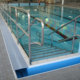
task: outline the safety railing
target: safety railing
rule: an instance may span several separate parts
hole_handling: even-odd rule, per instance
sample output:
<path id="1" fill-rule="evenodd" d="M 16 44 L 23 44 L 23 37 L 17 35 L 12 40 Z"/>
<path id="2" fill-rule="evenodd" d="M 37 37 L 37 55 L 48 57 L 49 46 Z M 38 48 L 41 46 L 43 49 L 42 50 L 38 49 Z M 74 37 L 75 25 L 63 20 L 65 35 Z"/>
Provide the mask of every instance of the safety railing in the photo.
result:
<path id="1" fill-rule="evenodd" d="M 71 52 L 73 53 L 74 42 L 75 38 L 76 26 L 77 19 L 80 17 L 80 15 L 78 16 L 67 23 L 63 25 L 56 30 L 52 32 L 49 34 L 47 35 L 50 35 L 56 32 L 64 27 L 69 24 L 73 21 L 75 21 L 74 24 L 74 28 L 73 37 L 72 48 Z"/>
<path id="2" fill-rule="evenodd" d="M 52 41 L 52 42 L 56 42 L 59 43 L 67 41 L 73 38 L 73 36 L 65 39 L 62 39 L 57 41 L 53 40 Z M 39 42 L 40 42 L 41 36 L 40 37 L 41 33 L 37 31 L 36 30 L 36 34 L 39 38 Z M 44 36 L 44 39 L 51 41 L 51 39 L 45 38 Z M 75 37 L 80 37 L 80 35 L 75 35 Z M 47 36 L 49 35 L 45 34 L 43 35 Z"/>
<path id="3" fill-rule="evenodd" d="M 33 44 L 37 44 L 41 46 L 43 45 L 44 41 L 44 23 L 41 19 L 37 18 L 36 17 L 30 25 L 30 15 L 29 11 L 24 9 L 12 6 L 6 4 L 2 4 L 0 8 L 2 10 L 3 14 L 5 14 L 7 16 L 7 20 L 9 16 L 10 20 L 11 31 L 12 33 L 12 25 L 11 21 L 12 21 L 16 24 L 17 38 L 17 42 L 19 43 L 19 42 L 18 38 L 19 40 L 18 32 L 18 27 L 23 33 L 24 34 L 28 37 L 28 40 L 29 44 L 28 42 L 29 46 L 29 62 L 31 65 L 31 45 Z M 41 43 L 37 42 L 31 42 L 31 33 L 30 26 L 34 24 L 33 23 L 37 20 L 40 21 L 42 26 L 42 42 Z M 17 12 L 18 10 L 22 12 L 25 12 L 28 16 L 28 30 L 27 28 L 28 32 L 28 33 L 19 26 L 17 22 L 18 17 L 17 16 Z M 14 8 L 15 9 L 16 21 L 12 18 L 11 17 L 11 8 Z M 9 7 L 9 10 L 10 16 L 4 9 L 8 10 L 7 7 Z M 8 19 L 7 22 L 8 24 Z M 5 7 L 5 5 L 6 5 L 6 6 Z"/>
<path id="4" fill-rule="evenodd" d="M 56 41 L 52 39 L 49 39 L 44 37 L 45 40 L 47 40 L 51 41 L 51 44 L 45 43 L 44 41 L 44 44 L 46 44 L 52 47 L 53 45 L 52 44 L 53 42 L 60 43 L 68 41 L 73 39 L 73 37 L 76 37 L 78 40 L 77 36 L 78 37 L 80 38 L 80 35 L 74 35 L 74 36 L 64 39 L 63 39 Z M 40 37 L 41 33 L 37 31 L 36 30 L 36 34 L 39 38 L 39 42 L 40 42 L 41 36 Z M 49 35 L 45 34 L 43 35 L 47 36 Z"/>
<path id="5" fill-rule="evenodd" d="M 40 22 L 41 22 L 42 28 L 42 35 L 41 33 L 42 38 L 41 43 L 37 42 L 34 42 L 30 44 L 35 44 L 35 43 L 41 46 L 43 45 L 44 41 L 44 23 L 41 19 L 37 18 L 35 18 L 30 25 L 30 27 L 33 25 L 36 20 Z M 24 34 L 24 33 L 19 37 L 20 39 Z M 26 29 L 26 33 L 28 30 L 29 29 Z"/>
<path id="6" fill-rule="evenodd" d="M 73 53 L 73 50 L 75 38 L 76 37 L 78 36 L 79 38 L 79 35 L 75 35 L 76 29 L 76 22 L 77 20 L 80 16 L 80 15 L 78 16 L 67 23 L 63 25 L 56 30 L 52 32 L 49 34 L 45 34 L 46 36 L 50 36 L 51 34 L 51 39 L 45 38 L 44 36 L 44 39 L 49 40 L 51 41 L 51 45 L 52 47 L 52 43 L 55 42 L 59 43 L 62 42 L 66 41 L 70 39 L 74 40 L 73 41 L 72 44 L 72 48 L 71 52 Z M 53 33 L 57 32 L 58 31 L 64 27 L 72 22 L 73 21 L 75 21 L 74 26 L 74 30 L 73 34 L 74 32 L 73 36 L 65 39 L 62 39 L 58 41 L 53 40 Z M 41 33 L 37 32 L 35 33 L 39 36 L 39 41 L 40 39 L 40 35 Z M 40 34 L 38 35 L 37 33 L 38 33 Z"/>
<path id="7" fill-rule="evenodd" d="M 49 34 L 47 35 L 50 35 L 55 32 L 56 32 L 64 27 L 73 21 L 75 21 L 75 25 L 76 23 L 76 19 L 80 17 L 80 14 L 79 16 L 73 19 L 67 23 L 63 25 L 56 30 L 52 32 Z"/>
<path id="8" fill-rule="evenodd" d="M 64 42 L 69 40 L 73 38 L 73 36 L 66 39 L 63 39 L 58 41 L 60 44 L 60 42 Z M 74 37 L 80 37 L 80 35 L 74 35 Z"/>
<path id="9" fill-rule="evenodd" d="M 41 39 L 41 33 L 37 31 L 36 30 L 36 34 L 39 38 L 39 43 Z M 51 41 L 51 39 L 46 38 L 44 37 L 44 39 Z M 59 41 L 52 40 L 53 42 L 57 42 Z M 44 34 L 44 36 L 48 36 L 47 34 Z"/>

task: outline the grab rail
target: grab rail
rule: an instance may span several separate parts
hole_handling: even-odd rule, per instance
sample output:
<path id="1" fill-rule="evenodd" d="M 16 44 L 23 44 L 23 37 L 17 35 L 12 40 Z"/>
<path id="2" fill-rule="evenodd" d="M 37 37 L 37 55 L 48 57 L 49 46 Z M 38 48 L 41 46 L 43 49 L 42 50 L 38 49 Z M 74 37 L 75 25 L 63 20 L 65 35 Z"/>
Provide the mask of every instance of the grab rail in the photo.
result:
<path id="1" fill-rule="evenodd" d="M 17 7 L 11 6 L 9 4 L 9 10 L 10 14 L 10 15 L 5 12 L 7 11 L 5 11 L 4 10 L 5 6 L 3 5 L 2 8 L 0 7 L 3 12 L 7 15 L 7 20 L 9 16 L 10 20 L 11 30 L 12 33 L 12 25 L 11 21 L 12 21 L 16 24 L 17 38 L 17 42 L 19 42 L 18 39 L 19 39 L 18 34 L 18 27 L 27 37 L 28 35 L 29 47 L 29 62 L 31 65 L 31 45 L 33 44 L 37 44 L 42 46 L 44 42 L 44 24 L 42 20 L 38 18 L 35 18 L 31 25 L 30 24 L 30 14 L 28 10 L 22 9 Z M 36 42 L 32 42 L 31 44 L 31 33 L 30 26 L 34 24 L 33 23 L 37 20 L 40 21 L 42 26 L 42 42 L 40 43 Z M 22 11 L 24 11 L 28 16 L 28 33 L 19 26 L 17 22 L 17 10 Z M 11 7 L 15 9 L 16 21 L 15 20 L 11 18 Z M 7 4 L 6 8 L 8 6 Z M 8 23 L 8 20 L 7 21 Z M 8 10 L 6 9 L 8 8 L 5 9 Z"/>
<path id="2" fill-rule="evenodd" d="M 10 18 L 10 25 L 11 25 L 11 19 L 16 24 L 16 31 L 17 31 L 17 42 L 18 42 L 18 28 L 20 28 L 23 33 L 25 33 L 25 35 L 29 37 L 28 41 L 29 40 L 29 61 L 31 65 L 31 44 L 30 43 L 31 43 L 30 33 L 32 33 L 30 32 L 30 14 L 29 11 L 26 10 L 24 10 L 28 14 L 28 30 L 29 30 L 29 32 L 27 33 L 17 24 L 17 9 L 19 9 L 20 10 L 20 8 L 13 7 L 15 9 L 15 14 L 16 14 L 16 21 L 15 21 L 11 18 L 11 8 L 12 6 L 9 6 L 9 12 L 10 12 L 10 16 L 4 11 L 4 7 L 3 7 L 3 9 L 1 8 L 2 10 L 7 15 L 7 17 L 9 17 Z M 12 31 L 12 26 L 11 26 L 11 31 Z M 3 5 L 4 6 L 4 5 Z M 8 5 L 7 6 L 8 6 Z"/>
<path id="3" fill-rule="evenodd" d="M 39 43 L 40 41 L 41 35 L 40 37 L 41 33 L 40 32 L 36 31 L 36 34 L 39 38 Z M 52 41 L 51 40 L 51 39 L 44 38 L 44 39 Z M 58 41 L 53 40 L 53 42 L 57 42 Z M 43 34 L 47 36 L 49 35 L 45 34 Z M 37 34 L 39 33 L 39 35 Z"/>
<path id="4" fill-rule="evenodd" d="M 59 40 L 58 41 L 52 40 L 54 42 L 61 43 L 59 42 L 64 42 L 68 40 L 73 38 L 73 36 L 68 38 Z M 40 32 L 36 31 L 36 34 L 39 38 L 39 42 L 41 37 L 40 35 L 41 33 Z M 80 35 L 73 35 L 76 37 L 80 37 Z M 44 39 L 52 41 L 51 40 L 51 39 L 44 38 Z M 48 36 L 49 35 L 44 34 L 44 35 Z M 37 34 L 39 33 L 39 35 Z"/>
<path id="5" fill-rule="evenodd" d="M 50 35 L 55 32 L 56 32 L 70 23 L 76 19 L 80 17 L 80 15 L 78 16 L 67 23 L 63 25 L 56 30 L 54 31 L 47 35 Z"/>
<path id="6" fill-rule="evenodd" d="M 39 19 L 40 18 L 35 18 L 30 25 L 30 27 L 33 25 L 36 20 L 40 22 L 41 22 L 42 28 L 42 38 L 41 43 L 37 42 L 30 43 L 33 44 L 37 44 L 41 46 L 43 45 L 44 41 L 44 24 L 43 20 Z M 19 37 L 20 39 L 24 34 L 24 33 Z M 25 30 L 28 31 L 28 29 Z"/>
<path id="7" fill-rule="evenodd" d="M 72 37 L 65 39 L 60 40 L 57 42 L 63 42 L 73 38 L 73 36 Z M 80 35 L 74 35 L 76 37 L 80 37 Z"/>
<path id="8" fill-rule="evenodd" d="M 33 23 L 37 20 L 41 22 L 42 28 L 42 36 L 41 34 L 42 38 L 41 43 L 37 42 L 30 43 L 33 44 L 40 44 L 38 45 L 42 46 L 44 42 L 44 24 L 43 20 L 39 19 L 40 18 L 35 18 L 31 24 L 31 26 L 29 27 L 31 27 Z"/>
<path id="9" fill-rule="evenodd" d="M 44 39 L 52 41 L 51 42 L 51 46 L 52 46 L 52 42 L 58 42 L 56 43 L 64 42 L 70 39 L 74 38 L 75 40 L 75 37 L 80 37 L 80 35 L 75 35 L 71 37 L 69 37 L 69 38 L 56 41 L 51 39 L 44 38 Z M 40 38 L 41 36 L 40 37 L 41 32 L 40 34 L 37 30 L 36 33 L 36 35 L 39 36 L 39 40 L 40 42 Z M 73 45 L 75 44 L 72 44 L 72 53 L 73 51 Z M 47 36 L 49 35 L 44 34 Z M 37 34 L 38 32 L 39 34 L 40 35 Z"/>
<path id="10" fill-rule="evenodd" d="M 73 21 L 75 21 L 74 24 L 74 32 L 73 37 L 72 48 L 71 52 L 73 53 L 73 50 L 75 38 L 76 26 L 76 22 L 78 17 L 79 19 L 80 16 L 79 14 L 79 16 L 75 18 L 70 21 L 62 26 L 56 30 L 47 35 L 50 35 L 55 32 L 56 32 L 67 25 Z"/>

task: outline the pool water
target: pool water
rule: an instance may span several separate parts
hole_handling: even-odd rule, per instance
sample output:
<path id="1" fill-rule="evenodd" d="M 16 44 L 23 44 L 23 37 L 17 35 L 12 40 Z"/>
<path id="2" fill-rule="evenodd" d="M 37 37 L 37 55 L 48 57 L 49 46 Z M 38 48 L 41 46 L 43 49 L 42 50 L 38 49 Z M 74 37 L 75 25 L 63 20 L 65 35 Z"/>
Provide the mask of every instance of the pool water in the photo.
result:
<path id="1" fill-rule="evenodd" d="M 67 51 L 71 51 L 72 49 L 72 40 L 67 41 L 59 43 L 58 41 L 63 39 L 68 38 L 73 36 L 74 28 L 74 21 L 64 27 L 57 32 L 50 35 L 47 34 L 49 34 L 60 27 L 64 24 L 68 22 L 76 17 L 80 14 L 80 10 L 78 9 L 63 7 L 49 5 L 47 6 L 29 6 L 19 7 L 30 11 L 31 17 L 30 22 L 32 22 L 36 17 L 41 19 L 43 20 L 45 25 L 44 28 L 44 43 L 47 43 L 43 45 L 45 46 L 49 45 L 50 46 L 54 46 L 58 48 L 63 49 Z M 40 22 L 36 21 L 35 22 L 31 27 L 31 42 L 41 42 L 41 26 Z M 27 15 L 23 12 L 18 11 L 17 13 L 18 17 L 18 21 L 17 21 L 20 26 L 25 30 L 28 28 L 28 19 Z M 25 35 L 24 35 L 20 38 L 19 39 L 19 41 L 21 45 L 29 57 L 28 48 L 28 37 Z M 73 53 L 77 53 L 79 48 L 78 49 L 79 45 L 79 38 L 77 38 L 76 40 L 75 38 L 74 49 Z M 77 19 L 76 30 L 76 34 L 78 34 L 79 36 L 80 32 L 80 27 L 79 29 L 80 22 L 80 18 Z M 13 8 L 11 8 L 11 17 L 16 21 L 15 13 L 15 9 Z M 16 26 L 12 21 L 12 30 L 16 37 Z M 18 32 L 19 38 L 23 33 L 20 29 L 19 29 L 18 28 L 19 34 Z M 8 20 L 8 24 L 10 25 L 10 20 Z M 34 46 L 35 48 L 38 46 Z M 52 39 L 52 44 L 51 42 Z M 59 56 L 61 56 L 60 54 Z"/>

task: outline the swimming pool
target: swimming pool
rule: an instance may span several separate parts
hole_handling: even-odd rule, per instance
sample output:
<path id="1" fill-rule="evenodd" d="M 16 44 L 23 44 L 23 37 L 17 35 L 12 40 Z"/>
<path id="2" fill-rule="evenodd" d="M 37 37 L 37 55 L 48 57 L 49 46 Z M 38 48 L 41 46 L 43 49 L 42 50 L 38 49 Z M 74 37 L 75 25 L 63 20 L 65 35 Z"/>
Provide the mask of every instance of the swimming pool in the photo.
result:
<path id="1" fill-rule="evenodd" d="M 37 17 L 43 20 L 45 25 L 44 30 L 44 45 L 40 47 L 41 46 L 35 45 L 30 46 L 32 47 L 31 50 L 31 54 L 32 62 L 35 61 L 51 58 L 65 55 L 71 54 L 72 44 L 72 40 L 67 41 L 63 42 L 58 43 L 60 42 L 57 41 L 67 38 L 68 38 L 73 36 L 74 26 L 74 22 L 72 22 L 66 26 L 59 30 L 59 32 L 54 33 L 50 35 L 47 34 L 49 34 L 60 27 L 64 24 L 68 22 L 79 15 L 80 14 L 80 10 L 78 9 L 69 8 L 65 7 L 53 6 L 50 5 L 46 6 L 21 6 L 19 7 L 30 11 L 31 17 L 31 22 Z M 36 21 L 31 27 L 31 42 L 41 42 L 41 25 L 39 21 Z M 17 21 L 20 26 L 25 30 L 28 28 L 28 18 L 26 14 L 24 12 L 18 11 L 17 13 L 18 17 Z M 24 33 L 19 29 L 18 28 L 19 34 L 18 32 L 19 37 L 19 41 L 24 50 L 29 57 L 28 42 L 28 37 L 25 36 L 27 35 L 20 36 Z M 79 48 L 78 49 L 79 45 L 79 39 L 78 37 L 75 41 L 74 49 L 73 53 L 77 53 Z M 79 36 L 80 32 L 79 33 L 80 28 L 79 27 L 80 19 L 77 19 L 76 30 L 76 34 L 78 34 Z M 16 27 L 15 27 L 16 25 L 13 21 L 12 23 L 12 31 L 15 35 L 16 36 L 17 36 L 16 33 L 17 35 L 16 31 Z M 13 8 L 11 8 L 11 17 L 15 20 L 16 20 L 15 13 L 15 9 Z M 8 24 L 10 27 L 10 21 L 8 18 Z"/>

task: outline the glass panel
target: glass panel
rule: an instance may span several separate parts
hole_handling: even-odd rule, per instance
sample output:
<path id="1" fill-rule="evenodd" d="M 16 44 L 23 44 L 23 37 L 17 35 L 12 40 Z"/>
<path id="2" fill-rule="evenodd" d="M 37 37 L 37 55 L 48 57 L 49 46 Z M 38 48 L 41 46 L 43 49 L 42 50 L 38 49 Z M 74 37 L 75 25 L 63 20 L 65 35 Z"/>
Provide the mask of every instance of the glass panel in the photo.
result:
<path id="1" fill-rule="evenodd" d="M 18 18 L 17 17 L 18 21 L 18 23 L 25 31 L 28 27 L 28 16 L 26 14 L 28 13 L 22 12 L 18 10 L 17 12 Z"/>
<path id="2" fill-rule="evenodd" d="M 14 33 L 15 37 L 17 37 L 16 26 L 16 25 L 12 20 L 12 32 Z"/>
<path id="3" fill-rule="evenodd" d="M 24 33 L 18 28 L 18 30 L 19 42 L 24 50 L 29 57 L 29 53 L 28 42 L 28 37 L 24 34 L 21 38 L 21 35 Z"/>
<path id="4" fill-rule="evenodd" d="M 11 6 L 11 17 L 16 21 L 15 9 L 16 8 L 12 8 Z"/>

